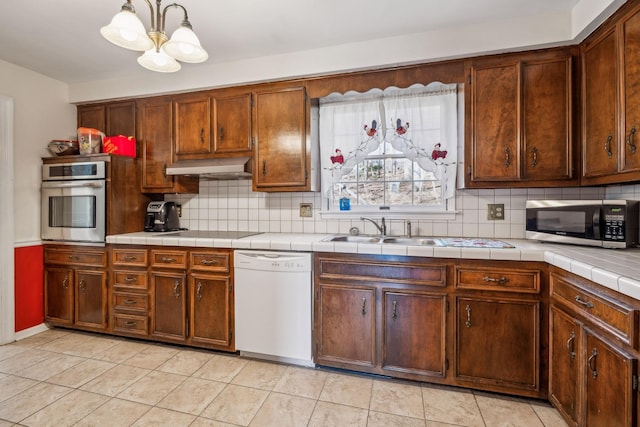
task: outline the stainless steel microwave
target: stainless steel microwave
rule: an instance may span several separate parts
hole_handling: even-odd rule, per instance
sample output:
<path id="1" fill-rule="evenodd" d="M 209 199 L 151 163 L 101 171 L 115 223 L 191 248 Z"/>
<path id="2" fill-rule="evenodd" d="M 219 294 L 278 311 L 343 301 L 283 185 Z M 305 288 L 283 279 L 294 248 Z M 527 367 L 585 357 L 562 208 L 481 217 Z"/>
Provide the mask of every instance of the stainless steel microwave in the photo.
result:
<path id="1" fill-rule="evenodd" d="M 624 248 L 637 245 L 639 230 L 639 202 L 631 200 L 527 200 L 526 205 L 526 238 L 549 242 L 596 246 L 608 248 Z"/>

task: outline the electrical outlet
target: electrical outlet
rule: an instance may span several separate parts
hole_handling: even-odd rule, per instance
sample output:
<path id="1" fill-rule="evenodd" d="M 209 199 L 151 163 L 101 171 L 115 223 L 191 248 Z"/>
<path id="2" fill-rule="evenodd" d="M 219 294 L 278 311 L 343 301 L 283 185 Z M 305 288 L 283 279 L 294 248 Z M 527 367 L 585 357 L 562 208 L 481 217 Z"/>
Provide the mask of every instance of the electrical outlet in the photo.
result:
<path id="1" fill-rule="evenodd" d="M 487 217 L 488 220 L 504 220 L 505 218 L 504 208 L 504 204 L 488 204 Z"/>
<path id="2" fill-rule="evenodd" d="M 312 203 L 300 203 L 300 211 L 299 215 L 304 218 L 308 218 L 312 217 L 312 211 L 313 207 Z"/>

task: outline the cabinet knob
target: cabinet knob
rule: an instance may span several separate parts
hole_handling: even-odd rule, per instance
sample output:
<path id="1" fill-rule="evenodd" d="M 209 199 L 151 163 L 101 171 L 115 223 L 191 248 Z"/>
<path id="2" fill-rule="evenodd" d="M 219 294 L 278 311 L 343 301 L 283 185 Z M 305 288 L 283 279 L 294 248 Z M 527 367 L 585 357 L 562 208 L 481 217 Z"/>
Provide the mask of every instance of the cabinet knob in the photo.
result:
<path id="1" fill-rule="evenodd" d="M 79 283 L 79 290 L 83 292 L 85 291 L 86 287 L 86 281 L 83 279 L 81 279 Z"/>
<path id="2" fill-rule="evenodd" d="M 611 150 L 612 135 L 608 135 L 608 137 L 604 145 L 605 152 L 606 152 L 608 157 L 611 158 L 612 158 L 612 154 L 613 154 Z"/>
<path id="3" fill-rule="evenodd" d="M 467 314 L 467 318 L 465 322 L 465 326 L 469 329 L 472 325 L 471 320 L 471 313 L 472 309 L 471 309 L 470 305 L 466 305 L 465 309 Z"/>
<path id="4" fill-rule="evenodd" d="M 202 284 L 199 280 L 197 287 L 196 294 L 197 299 L 200 300 L 202 299 Z"/>
<path id="5" fill-rule="evenodd" d="M 201 144 L 204 144 L 205 140 L 204 139 L 205 133 L 204 128 L 201 128 L 200 134 Z"/>
<path id="6" fill-rule="evenodd" d="M 180 281 L 178 280 L 176 280 L 174 285 L 173 292 L 175 298 L 180 298 Z"/>
<path id="7" fill-rule="evenodd" d="M 511 163 L 510 154 L 511 154 L 510 149 L 509 147 L 505 147 L 504 150 L 505 156 L 505 160 L 504 164 L 505 168 L 507 168 L 509 167 Z"/>
<path id="8" fill-rule="evenodd" d="M 219 139 L 220 141 L 224 140 L 224 127 L 221 126 L 219 129 Z"/>
<path id="9" fill-rule="evenodd" d="M 536 167 L 537 166 L 538 158 L 538 151 L 536 147 L 532 147 L 531 151 L 532 155 L 532 161 L 531 165 L 532 167 Z"/>

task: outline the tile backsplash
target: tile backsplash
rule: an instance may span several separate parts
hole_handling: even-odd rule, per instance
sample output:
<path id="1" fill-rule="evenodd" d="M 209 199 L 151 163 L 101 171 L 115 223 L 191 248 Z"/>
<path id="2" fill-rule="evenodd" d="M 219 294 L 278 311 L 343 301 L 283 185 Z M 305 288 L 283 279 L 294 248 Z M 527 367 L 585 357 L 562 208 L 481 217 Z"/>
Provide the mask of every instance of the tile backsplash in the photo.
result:
<path id="1" fill-rule="evenodd" d="M 373 226 L 357 218 L 341 219 L 323 219 L 320 214 L 322 200 L 321 193 L 300 192 L 296 193 L 270 193 L 252 192 L 250 180 L 224 181 L 213 181 L 201 180 L 199 194 L 167 194 L 165 199 L 182 204 L 181 226 L 194 230 L 205 230 L 304 233 L 348 233 L 352 226 L 358 227 L 363 234 L 376 234 Z M 464 189 L 456 191 L 456 207 L 458 212 L 453 220 L 411 218 L 413 235 L 451 237 L 524 238 L 525 210 L 525 200 L 530 199 L 629 199 L 640 200 L 640 184 L 604 187 L 594 187 L 486 189 Z M 487 220 L 487 204 L 505 204 L 505 220 Z M 392 219 L 387 222 L 391 235 L 405 235 L 405 221 Z M 313 203 L 312 217 L 299 217 L 300 203 Z"/>

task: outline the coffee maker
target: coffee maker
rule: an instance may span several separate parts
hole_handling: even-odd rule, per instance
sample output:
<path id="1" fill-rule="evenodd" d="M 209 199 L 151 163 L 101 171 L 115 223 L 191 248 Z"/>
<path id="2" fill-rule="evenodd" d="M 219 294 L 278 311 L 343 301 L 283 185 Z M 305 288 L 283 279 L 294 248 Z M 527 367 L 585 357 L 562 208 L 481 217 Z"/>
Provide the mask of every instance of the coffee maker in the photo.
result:
<path id="1" fill-rule="evenodd" d="M 144 231 L 151 232 L 158 232 L 175 231 L 180 230 L 178 211 L 175 202 L 155 201 L 149 203 L 146 212 Z"/>

